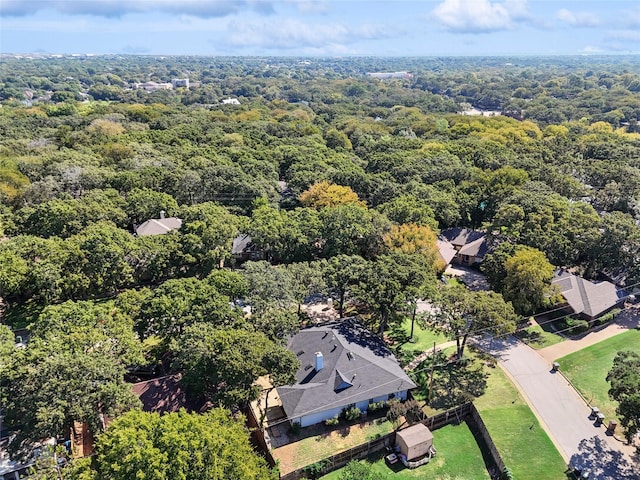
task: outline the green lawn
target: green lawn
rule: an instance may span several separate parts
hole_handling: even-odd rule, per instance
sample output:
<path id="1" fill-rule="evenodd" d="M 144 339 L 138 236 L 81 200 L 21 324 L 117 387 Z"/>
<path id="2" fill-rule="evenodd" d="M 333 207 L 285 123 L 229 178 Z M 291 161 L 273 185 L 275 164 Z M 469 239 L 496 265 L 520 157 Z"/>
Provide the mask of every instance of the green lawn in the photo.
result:
<path id="1" fill-rule="evenodd" d="M 414 334 L 413 339 L 410 339 L 411 325 L 411 317 L 406 317 L 402 323 L 391 328 L 388 333 L 389 338 L 393 343 L 391 347 L 400 361 L 405 364 L 410 362 L 414 358 L 426 350 L 432 349 L 434 343 L 439 344 L 447 342 L 449 339 L 444 335 L 433 331 L 433 330 L 420 328 L 417 320 L 414 325 Z"/>
<path id="2" fill-rule="evenodd" d="M 640 353 L 640 330 L 629 330 L 591 346 L 557 360 L 563 373 L 581 393 L 591 405 L 598 406 L 608 419 L 616 419 L 615 411 L 617 404 L 609 398 L 608 393 L 610 386 L 606 379 L 607 375 L 613 364 L 613 359 L 618 351 L 629 350 Z"/>
<path id="3" fill-rule="evenodd" d="M 474 402 L 505 464 L 512 472 L 517 480 L 555 480 L 567 478 L 565 474 L 566 464 L 548 436 L 540 426 L 535 416 L 511 382 L 501 369 L 495 368 L 488 379 L 486 392 Z"/>
<path id="4" fill-rule="evenodd" d="M 539 325 L 535 324 L 517 333 L 517 336 L 534 349 L 541 349 L 564 341 L 565 339 L 559 335 L 545 329 Z"/>
<path id="5" fill-rule="evenodd" d="M 389 479 L 398 480 L 420 479 L 465 480 L 484 480 L 490 478 L 487 472 L 480 449 L 466 423 L 458 425 L 448 425 L 433 432 L 434 436 L 434 446 L 438 452 L 431 462 L 416 469 L 407 469 L 400 465 L 392 470 L 385 462 L 382 453 L 365 460 L 371 463 L 375 480 L 385 480 Z M 335 480 L 339 479 L 340 469 L 321 478 L 327 480 Z"/>

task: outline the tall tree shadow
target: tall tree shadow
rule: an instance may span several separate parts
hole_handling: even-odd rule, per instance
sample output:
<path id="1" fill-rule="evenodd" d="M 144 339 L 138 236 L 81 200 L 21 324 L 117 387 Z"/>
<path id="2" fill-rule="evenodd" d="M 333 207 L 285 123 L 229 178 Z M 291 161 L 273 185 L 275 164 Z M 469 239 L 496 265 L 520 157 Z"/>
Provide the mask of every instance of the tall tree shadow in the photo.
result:
<path id="1" fill-rule="evenodd" d="M 636 459 L 632 465 L 624 456 L 621 452 L 613 450 L 599 437 L 595 436 L 591 438 L 582 440 L 578 447 L 578 452 L 571 457 L 570 466 L 581 471 L 585 470 L 589 472 L 589 479 L 608 480 L 640 480 L 640 467 Z"/>

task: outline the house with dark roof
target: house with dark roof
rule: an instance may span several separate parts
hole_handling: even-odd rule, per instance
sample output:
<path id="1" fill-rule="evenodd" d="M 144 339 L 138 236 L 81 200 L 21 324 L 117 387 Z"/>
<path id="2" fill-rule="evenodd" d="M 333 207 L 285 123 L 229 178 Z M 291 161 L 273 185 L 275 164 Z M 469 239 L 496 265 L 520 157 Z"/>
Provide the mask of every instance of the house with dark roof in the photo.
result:
<path id="1" fill-rule="evenodd" d="M 201 413 L 207 410 L 210 405 L 202 401 L 192 401 L 188 398 L 185 390 L 180 384 L 181 374 L 174 374 L 136 383 L 131 386 L 134 393 L 141 401 L 143 411 L 157 413 L 169 413 L 184 409 Z"/>
<path id="2" fill-rule="evenodd" d="M 165 234 L 171 231 L 180 229 L 182 225 L 182 220 L 176 217 L 165 217 L 165 212 L 160 210 L 160 218 L 148 220 L 138 226 L 134 226 L 134 230 L 137 236 L 160 235 Z"/>
<path id="3" fill-rule="evenodd" d="M 365 411 L 370 403 L 393 399 L 406 400 L 408 391 L 417 386 L 402 369 L 393 355 L 381 339 L 366 329 L 355 319 L 343 319 L 302 330 L 289 339 L 287 347 L 299 358 L 301 366 L 296 375 L 296 384 L 277 388 L 283 410 L 291 424 L 298 423 L 303 427 L 316 424 L 340 414 L 344 409 L 355 406 Z"/>
<path id="4" fill-rule="evenodd" d="M 565 300 L 565 306 L 570 312 L 578 315 L 585 320 L 590 321 L 600 317 L 614 308 L 621 306 L 627 296 L 625 291 L 616 287 L 613 283 L 607 281 L 595 283 L 573 274 L 565 270 L 556 271 L 556 276 L 552 281 L 552 286 L 555 286 L 563 296 Z"/>
<path id="5" fill-rule="evenodd" d="M 490 247 L 487 234 L 481 231 L 463 228 L 451 228 L 441 232 L 440 240 L 451 244 L 456 251 L 453 261 L 458 264 L 472 266 L 481 263 L 485 255 L 490 252 Z"/>
<path id="6" fill-rule="evenodd" d="M 264 260 L 266 257 L 265 251 L 253 242 L 251 236 L 247 234 L 241 234 L 234 239 L 232 245 L 232 254 L 235 260 L 239 263 L 250 260 L 255 261 Z"/>

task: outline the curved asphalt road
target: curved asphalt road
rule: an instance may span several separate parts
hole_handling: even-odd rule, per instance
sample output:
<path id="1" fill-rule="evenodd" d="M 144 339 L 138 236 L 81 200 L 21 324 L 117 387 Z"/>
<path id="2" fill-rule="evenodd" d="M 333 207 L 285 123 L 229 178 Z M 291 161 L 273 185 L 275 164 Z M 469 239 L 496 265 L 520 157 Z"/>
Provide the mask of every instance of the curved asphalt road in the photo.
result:
<path id="1" fill-rule="evenodd" d="M 624 447 L 615 439 L 606 435 L 604 426 L 596 427 L 593 419 L 589 418 L 590 409 L 576 391 L 560 373 L 552 373 L 549 363 L 527 345 L 510 336 L 494 340 L 489 338 L 476 341 L 478 346 L 496 357 L 504 369 L 516 383 L 519 389 L 544 425 L 562 455 L 569 464 L 576 467 L 589 469 L 591 473 L 589 479 L 612 480 L 640 480 L 640 464 L 633 465 L 628 446 Z"/>

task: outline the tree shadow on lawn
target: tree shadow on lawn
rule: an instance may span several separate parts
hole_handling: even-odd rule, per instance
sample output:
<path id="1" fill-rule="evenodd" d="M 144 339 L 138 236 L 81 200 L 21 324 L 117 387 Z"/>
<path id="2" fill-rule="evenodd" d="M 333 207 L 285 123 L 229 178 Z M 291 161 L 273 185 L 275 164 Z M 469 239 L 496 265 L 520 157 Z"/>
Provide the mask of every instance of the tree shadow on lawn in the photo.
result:
<path id="1" fill-rule="evenodd" d="M 582 440 L 579 445 L 577 454 L 572 455 L 570 462 L 570 467 L 581 472 L 587 470 L 590 474 L 589 478 L 593 478 L 603 480 L 636 480 L 640 479 L 640 472 L 637 462 L 633 465 L 627 460 L 621 452 L 612 450 L 603 440 L 596 436 L 591 438 Z"/>
<path id="2" fill-rule="evenodd" d="M 429 398 L 429 388 L 431 383 L 431 397 L 428 403 L 430 407 L 437 409 L 445 409 L 454 407 L 478 397 L 482 395 L 485 391 L 489 374 L 480 366 L 471 366 L 469 361 L 447 362 L 446 358 L 442 352 L 438 352 L 434 359 L 430 358 L 421 364 L 419 370 L 426 369 L 416 376 L 416 382 L 425 398 Z M 432 385 L 429 370 L 432 361 L 435 365 Z"/>

